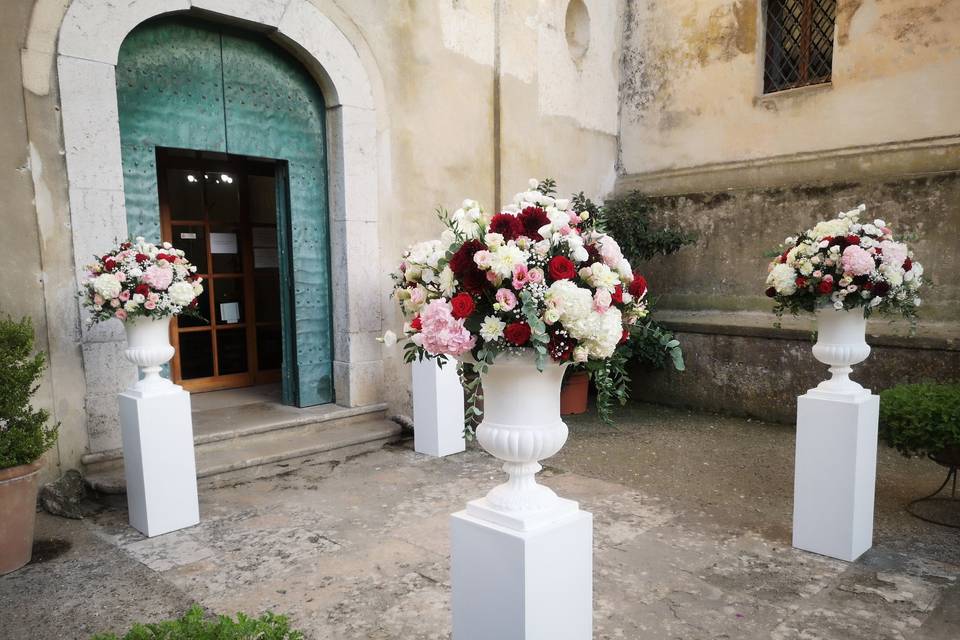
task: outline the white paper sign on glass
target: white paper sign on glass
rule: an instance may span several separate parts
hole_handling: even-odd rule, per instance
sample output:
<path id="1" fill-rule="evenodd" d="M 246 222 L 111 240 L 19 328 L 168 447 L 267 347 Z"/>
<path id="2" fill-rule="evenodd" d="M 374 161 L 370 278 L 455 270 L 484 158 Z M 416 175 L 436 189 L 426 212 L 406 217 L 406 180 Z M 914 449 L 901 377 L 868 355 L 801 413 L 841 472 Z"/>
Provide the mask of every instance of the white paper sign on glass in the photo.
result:
<path id="1" fill-rule="evenodd" d="M 220 303 L 220 314 L 223 323 L 230 324 L 238 323 L 240 317 L 239 302 Z"/>
<path id="2" fill-rule="evenodd" d="M 210 250 L 212 254 L 238 254 L 237 233 L 210 233 Z"/>

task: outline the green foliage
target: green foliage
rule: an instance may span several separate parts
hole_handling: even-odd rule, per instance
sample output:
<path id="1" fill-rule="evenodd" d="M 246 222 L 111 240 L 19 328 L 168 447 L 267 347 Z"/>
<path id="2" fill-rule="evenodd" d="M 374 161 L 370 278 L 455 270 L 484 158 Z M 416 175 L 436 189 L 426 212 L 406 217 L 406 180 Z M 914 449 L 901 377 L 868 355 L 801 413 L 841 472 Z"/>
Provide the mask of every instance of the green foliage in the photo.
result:
<path id="1" fill-rule="evenodd" d="M 918 384 L 899 385 L 880 393 L 880 438 L 905 455 L 917 455 L 936 454 L 947 448 L 960 447 L 960 383 L 947 384 L 922 383 Z"/>
<path id="2" fill-rule="evenodd" d="M 677 251 L 685 245 L 693 244 L 696 240 L 694 235 L 681 230 L 655 226 L 651 222 L 651 216 L 655 209 L 649 198 L 634 190 L 619 198 L 606 201 L 603 206 L 601 223 L 604 231 L 615 238 L 625 256 L 633 262 L 640 260 L 648 260 L 659 255 L 668 255 Z"/>
<path id="3" fill-rule="evenodd" d="M 18 321 L 8 318 L 0 318 L 0 469 L 32 463 L 56 443 L 58 425 L 48 426 L 49 414 L 45 409 L 33 409 L 31 399 L 37 390 L 46 363 L 44 353 L 33 354 L 35 341 L 32 323 L 28 317 Z"/>
<path id="4" fill-rule="evenodd" d="M 218 616 L 215 620 L 205 619 L 203 610 L 195 604 L 184 616 L 178 619 L 158 623 L 136 624 L 123 637 L 112 634 L 102 634 L 94 636 L 91 640 L 303 640 L 303 634 L 290 628 L 287 618 L 269 612 L 258 618 L 251 618 L 239 612 L 235 620 L 227 616 Z"/>

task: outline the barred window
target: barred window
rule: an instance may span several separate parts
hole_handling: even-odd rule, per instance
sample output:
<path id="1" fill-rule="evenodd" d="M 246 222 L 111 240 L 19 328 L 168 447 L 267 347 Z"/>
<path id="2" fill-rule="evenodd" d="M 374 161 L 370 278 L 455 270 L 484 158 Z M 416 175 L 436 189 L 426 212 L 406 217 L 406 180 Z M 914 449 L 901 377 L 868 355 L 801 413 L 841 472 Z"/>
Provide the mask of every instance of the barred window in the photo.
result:
<path id="1" fill-rule="evenodd" d="M 764 85 L 764 94 L 803 86 L 829 82 L 831 78 L 836 0 L 766 0 L 766 43 Z"/>

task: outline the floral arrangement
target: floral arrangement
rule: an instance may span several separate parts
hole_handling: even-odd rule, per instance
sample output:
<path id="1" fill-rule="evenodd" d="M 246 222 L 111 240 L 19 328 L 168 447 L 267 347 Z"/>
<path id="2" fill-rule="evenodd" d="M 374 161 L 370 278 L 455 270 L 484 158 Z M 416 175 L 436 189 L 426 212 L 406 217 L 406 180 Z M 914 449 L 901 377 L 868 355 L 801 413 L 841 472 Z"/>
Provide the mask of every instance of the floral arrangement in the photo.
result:
<path id="1" fill-rule="evenodd" d="M 904 243 L 894 240 L 892 231 L 882 219 L 861 223 L 860 218 L 866 209 L 862 203 L 858 208 L 842 213 L 835 219 L 824 221 L 794 238 L 788 237 L 769 266 L 766 295 L 776 300 L 775 311 L 780 316 L 785 310 L 795 314 L 801 311 L 813 312 L 817 306 L 828 304 L 839 310 L 863 307 L 867 316 L 873 311 L 888 313 L 898 312 L 915 319 L 917 307 L 922 303 L 916 292 L 922 284 L 923 267 L 913 259 L 913 254 Z"/>
<path id="2" fill-rule="evenodd" d="M 609 360 L 641 319 L 648 315 L 645 278 L 634 274 L 615 239 L 605 233 L 590 212 L 586 198 L 557 199 L 553 181 L 530 181 L 529 190 L 517 194 L 511 204 L 492 216 L 474 200 L 466 200 L 452 215 L 441 209 L 438 214 L 445 227 L 440 238 L 416 244 L 404 253 L 398 270 L 392 274 L 395 294 L 405 315 L 406 361 L 425 357 L 466 359 L 481 373 L 504 350 L 533 349 L 540 370 L 549 362 L 602 363 Z M 602 366 L 592 368 L 595 379 L 610 372 Z M 468 393 L 475 398 L 476 380 L 467 384 Z M 480 415 L 474 399 L 468 410 Z"/>
<path id="3" fill-rule="evenodd" d="M 125 322 L 128 318 L 143 317 L 159 318 L 179 314 L 199 316 L 196 310 L 198 297 L 203 291 L 202 278 L 196 275 L 196 267 L 187 260 L 183 251 L 176 249 L 167 241 L 158 246 L 147 242 L 140 236 L 132 242 L 124 242 L 86 267 L 89 277 L 83 281 L 80 293 L 83 303 L 91 312 L 89 323 L 94 323 L 115 318 Z"/>

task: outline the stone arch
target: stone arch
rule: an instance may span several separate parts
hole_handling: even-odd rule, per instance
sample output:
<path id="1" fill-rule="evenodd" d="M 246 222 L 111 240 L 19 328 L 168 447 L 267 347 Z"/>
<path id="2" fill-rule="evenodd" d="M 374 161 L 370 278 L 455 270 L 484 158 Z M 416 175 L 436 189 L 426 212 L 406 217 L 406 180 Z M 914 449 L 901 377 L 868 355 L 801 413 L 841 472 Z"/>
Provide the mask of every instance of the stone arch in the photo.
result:
<path id="1" fill-rule="evenodd" d="M 327 103 L 329 199 L 332 261 L 334 332 L 334 386 L 338 405 L 357 406 L 379 402 L 383 362 L 379 351 L 364 347 L 381 331 L 379 274 L 367 256 L 378 255 L 378 205 L 377 114 L 369 75 L 357 49 L 344 32 L 309 0 L 118 0 L 106 3 L 101 0 L 75 0 L 69 5 L 60 27 L 56 54 L 76 272 L 79 278 L 89 256 L 103 252 L 115 239 L 127 236 L 115 73 L 119 49 L 127 34 L 141 22 L 160 15 L 192 11 L 209 18 L 225 20 L 260 32 L 293 53 L 315 78 Z M 101 381 L 103 365 L 122 362 L 123 334 L 118 325 L 82 329 L 83 356 L 87 377 L 88 421 L 91 413 L 91 398 L 113 397 L 115 383 Z M 104 424 L 102 438 L 90 437 L 91 451 L 119 447 L 118 430 Z M 121 375 L 131 381 L 134 371 L 127 367 Z"/>

